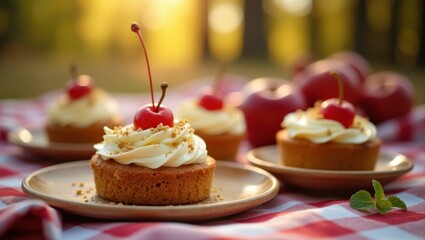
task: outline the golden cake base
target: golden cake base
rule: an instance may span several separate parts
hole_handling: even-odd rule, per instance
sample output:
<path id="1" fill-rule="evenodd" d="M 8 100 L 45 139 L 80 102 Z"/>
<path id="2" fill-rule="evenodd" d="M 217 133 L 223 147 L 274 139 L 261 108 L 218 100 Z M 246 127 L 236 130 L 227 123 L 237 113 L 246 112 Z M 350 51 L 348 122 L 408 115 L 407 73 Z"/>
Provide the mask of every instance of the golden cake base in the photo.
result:
<path id="1" fill-rule="evenodd" d="M 204 163 L 185 165 L 178 167 L 161 167 L 157 169 L 152 169 L 134 164 L 126 165 L 118 163 L 111 159 L 107 160 L 102 160 L 98 155 L 94 155 L 91 160 L 91 166 L 94 174 L 94 178 L 97 194 L 104 199 L 117 203 L 145 205 L 176 205 L 194 203 L 199 202 L 208 198 L 210 193 L 215 166 L 216 164 L 214 158 L 208 157 Z"/>
<path id="2" fill-rule="evenodd" d="M 314 169 L 329 170 L 373 170 L 378 159 L 381 142 L 378 138 L 367 142 L 363 144 L 348 144 L 330 143 L 316 144 L 304 139 L 293 139 L 289 137 L 286 130 L 280 130 L 276 135 L 277 144 L 282 164 L 286 166 L 293 167 Z"/>
<path id="3" fill-rule="evenodd" d="M 48 138 L 50 142 L 68 143 L 97 143 L 103 141 L 104 130 L 104 126 L 107 126 L 111 128 L 121 125 L 121 120 L 117 118 L 118 119 L 114 119 L 107 121 L 103 122 L 99 122 L 83 128 L 70 126 L 62 126 L 54 124 L 46 124 L 45 128 Z"/>
<path id="4" fill-rule="evenodd" d="M 245 136 L 244 134 L 238 135 L 220 134 L 222 135 L 213 135 L 203 134 L 202 132 L 196 131 L 195 134 L 202 138 L 205 141 L 208 153 L 208 155 L 218 160 L 235 160 L 239 147 L 241 143 Z"/>

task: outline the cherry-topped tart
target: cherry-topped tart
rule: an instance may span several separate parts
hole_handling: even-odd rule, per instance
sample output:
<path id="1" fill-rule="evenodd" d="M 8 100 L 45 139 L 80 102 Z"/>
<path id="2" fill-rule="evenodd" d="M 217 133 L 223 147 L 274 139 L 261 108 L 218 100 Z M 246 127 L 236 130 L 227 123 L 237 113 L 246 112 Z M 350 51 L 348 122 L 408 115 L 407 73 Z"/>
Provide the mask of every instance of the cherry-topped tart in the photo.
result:
<path id="1" fill-rule="evenodd" d="M 337 72 L 329 72 L 337 79 L 339 88 L 339 98 L 337 99 L 335 98 L 329 99 L 323 102 L 320 107 L 320 112 L 326 120 L 327 119 L 334 120 L 342 124 L 345 128 L 349 128 L 352 124 L 354 120 L 355 114 L 355 109 L 352 104 L 348 102 L 343 100 L 343 94 L 344 96 L 343 88 L 343 84 L 342 80 Z"/>
<path id="2" fill-rule="evenodd" d="M 203 89 L 199 97 L 188 99 L 179 104 L 175 115 L 180 119 L 187 119 L 188 121 L 195 130 L 196 134 L 202 138 L 206 142 L 208 154 L 216 159 L 225 160 L 234 160 L 237 154 L 241 141 L 245 138 L 246 128 L 245 119 L 242 111 L 223 100 L 222 96 L 225 95 L 220 87 L 220 82 L 223 81 L 223 75 L 225 71 L 226 63 L 223 63 L 215 77 L 214 84 Z"/>
<path id="3" fill-rule="evenodd" d="M 322 102 L 318 101 L 315 106 L 304 110 L 300 109 L 285 116 L 281 124 L 282 128 L 276 134 L 276 140 L 281 162 L 284 166 L 313 169 L 347 171 L 369 171 L 374 169 L 379 155 L 381 141 L 377 135 L 377 129 L 368 119 L 356 114 L 352 104 L 343 100 L 343 91 L 342 80 L 339 73 L 335 72 L 329 72 L 329 74 L 337 79 L 339 87 L 339 98 L 332 98 Z"/>
<path id="4" fill-rule="evenodd" d="M 73 100 L 80 99 L 80 98 L 89 94 L 92 92 L 94 85 L 93 81 L 90 76 L 86 75 L 82 75 L 78 76 L 77 73 L 77 69 L 76 65 L 71 65 L 70 70 L 72 79 L 71 80 L 66 89 L 68 96 Z"/>
<path id="5" fill-rule="evenodd" d="M 161 83 L 162 95 L 160 100 L 156 106 L 155 105 L 153 87 L 150 66 L 148 58 L 147 52 L 142 36 L 140 32 L 140 28 L 137 23 L 132 23 L 131 30 L 136 33 L 142 45 L 147 65 L 148 72 L 149 76 L 150 90 L 152 104 L 147 104 L 140 108 L 136 113 L 134 117 L 133 123 L 135 129 L 145 129 L 154 128 L 161 124 L 165 126 L 174 127 L 174 119 L 172 111 L 168 108 L 161 104 L 165 96 L 166 90 L 169 84 L 165 83 Z"/>
<path id="6" fill-rule="evenodd" d="M 104 90 L 96 86 L 90 76 L 86 75 L 78 75 L 76 65 L 71 65 L 70 69 L 71 75 L 71 79 L 67 84 L 62 94 L 57 97 L 48 108 L 47 121 L 45 128 L 49 142 L 74 143 L 94 143 L 102 140 L 104 126 L 113 127 L 122 123 L 122 119 L 118 107 L 118 103 Z"/>

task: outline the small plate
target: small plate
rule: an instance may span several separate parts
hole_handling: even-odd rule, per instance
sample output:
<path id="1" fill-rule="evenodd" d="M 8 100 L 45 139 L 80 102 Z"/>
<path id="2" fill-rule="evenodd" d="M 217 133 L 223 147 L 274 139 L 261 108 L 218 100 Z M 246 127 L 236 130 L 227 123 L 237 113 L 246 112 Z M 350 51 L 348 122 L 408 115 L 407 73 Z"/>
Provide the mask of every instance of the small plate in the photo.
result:
<path id="1" fill-rule="evenodd" d="M 279 190 L 278 180 L 272 175 L 260 168 L 231 162 L 218 161 L 213 180 L 213 188 L 208 199 L 196 204 L 160 206 L 126 205 L 112 203 L 96 195 L 92 171 L 88 160 L 73 162 L 63 163 L 41 169 L 29 175 L 23 180 L 22 189 L 28 195 L 45 201 L 50 205 L 78 215 L 103 219 L 152 220 L 196 221 L 213 219 L 231 215 L 247 210 L 266 202 L 276 196 Z"/>
<path id="2" fill-rule="evenodd" d="M 87 144 L 87 143 L 82 144 L 74 143 L 53 143 L 48 141 L 45 131 L 41 129 L 36 129 L 32 130 L 24 128 L 18 128 L 13 130 L 8 134 L 8 138 L 10 142 L 19 146 L 32 153 L 37 156 L 51 159 L 64 160 L 80 160 L 90 158 L 95 152 L 95 150 L 92 143 Z"/>
<path id="3" fill-rule="evenodd" d="M 344 171 L 308 169 L 284 166 L 280 162 L 278 150 L 276 145 L 271 145 L 250 150 L 247 154 L 247 158 L 250 163 L 256 166 L 268 171 L 273 174 L 283 182 L 288 187 L 294 189 L 308 190 L 314 193 L 338 191 L 342 192 L 363 189 L 370 189 L 372 185 L 372 179 L 378 180 L 383 185 L 396 179 L 409 171 L 413 168 L 413 162 L 405 156 L 400 154 L 387 152 L 381 152 L 374 170 L 368 171 Z"/>

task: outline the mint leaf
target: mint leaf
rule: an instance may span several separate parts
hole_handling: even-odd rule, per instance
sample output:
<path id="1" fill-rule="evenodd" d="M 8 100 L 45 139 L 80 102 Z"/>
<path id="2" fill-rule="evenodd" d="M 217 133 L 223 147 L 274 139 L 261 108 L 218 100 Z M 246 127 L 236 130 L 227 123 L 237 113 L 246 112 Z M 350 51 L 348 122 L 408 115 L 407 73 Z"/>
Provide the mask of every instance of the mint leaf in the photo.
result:
<path id="1" fill-rule="evenodd" d="M 375 191 L 375 199 L 373 199 L 369 192 L 365 191 L 366 190 L 361 190 L 357 192 L 350 197 L 350 206 L 355 209 L 360 210 L 367 210 L 378 209 L 379 213 L 384 214 L 391 210 L 394 206 L 403 210 L 407 210 L 407 206 L 401 199 L 396 196 L 390 196 L 386 200 L 382 185 L 376 180 L 372 180 L 372 184 Z"/>
<path id="2" fill-rule="evenodd" d="M 373 187 L 375 191 L 375 200 L 377 201 L 384 200 L 385 198 L 384 190 L 383 190 L 382 186 L 378 181 L 373 179 L 372 182 Z"/>
<path id="3" fill-rule="evenodd" d="M 357 192 L 350 197 L 350 206 L 355 209 L 360 210 L 367 210 L 375 208 L 375 203 L 372 198 L 369 192 L 368 192 L 364 190 L 361 190 Z"/>
<path id="4" fill-rule="evenodd" d="M 396 196 L 389 196 L 387 200 L 391 202 L 393 207 L 395 207 L 399 208 L 403 210 L 407 210 L 407 207 L 405 203 L 401 199 Z"/>
<path id="5" fill-rule="evenodd" d="M 379 212 L 382 214 L 386 213 L 392 209 L 392 203 L 388 200 L 384 199 L 380 199 L 382 200 L 376 201 L 376 206 Z"/>

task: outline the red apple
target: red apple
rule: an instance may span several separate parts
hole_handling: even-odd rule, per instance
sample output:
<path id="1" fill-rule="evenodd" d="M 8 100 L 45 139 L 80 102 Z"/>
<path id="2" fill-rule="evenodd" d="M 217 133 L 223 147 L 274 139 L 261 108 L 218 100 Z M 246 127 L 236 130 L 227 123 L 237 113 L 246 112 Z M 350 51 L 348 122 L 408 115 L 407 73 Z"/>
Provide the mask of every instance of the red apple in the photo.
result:
<path id="1" fill-rule="evenodd" d="M 292 75 L 294 75 L 298 73 L 303 71 L 307 66 L 313 63 L 314 63 L 315 60 L 313 55 L 308 53 L 304 53 L 306 54 L 302 54 L 296 57 L 292 63 L 291 66 Z"/>
<path id="2" fill-rule="evenodd" d="M 366 77 L 371 74 L 371 67 L 369 63 L 363 56 L 358 53 L 351 51 L 340 51 L 331 55 L 330 58 L 336 59 L 341 61 L 347 64 L 354 69 L 359 78 L 362 83 Z"/>
<path id="3" fill-rule="evenodd" d="M 345 95 L 344 99 L 350 102 L 354 105 L 358 103 L 360 84 L 359 78 L 353 69 L 343 62 L 333 59 L 323 59 L 312 64 L 294 76 L 294 82 L 300 89 L 306 98 L 309 106 L 313 106 L 316 101 L 321 100 L 325 100 L 331 98 L 338 98 L 338 84 L 334 77 L 329 72 L 338 72 L 343 80 L 344 91 Z"/>
<path id="4" fill-rule="evenodd" d="M 252 94 L 253 93 L 263 90 L 269 89 L 274 91 L 275 90 L 281 86 L 286 84 L 290 84 L 290 81 L 284 79 L 273 77 L 261 77 L 263 78 L 258 78 L 250 81 L 244 85 L 241 91 L 244 96 L 246 97 Z"/>
<path id="5" fill-rule="evenodd" d="M 282 79 L 272 78 L 259 78 L 253 80 L 245 86 L 242 91 L 248 94 L 240 108 L 244 111 L 247 128 L 247 141 L 254 147 L 275 144 L 275 133 L 281 129 L 281 123 L 285 115 L 298 109 L 307 109 L 307 104 L 305 99 L 301 92 L 293 88 L 290 82 Z"/>
<path id="6" fill-rule="evenodd" d="M 388 71 L 380 72 L 371 75 L 366 78 L 362 90 L 362 96 L 360 104 L 372 122 L 379 123 L 409 113 L 413 106 L 414 102 L 414 92 L 412 83 L 407 77 L 399 73 Z"/>
<path id="7" fill-rule="evenodd" d="M 367 118 L 367 114 L 365 112 L 360 106 L 354 106 L 355 108 L 355 114 L 362 117 Z"/>

